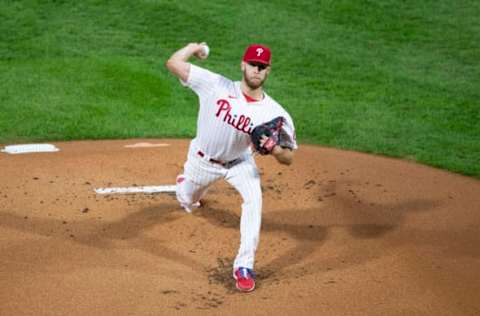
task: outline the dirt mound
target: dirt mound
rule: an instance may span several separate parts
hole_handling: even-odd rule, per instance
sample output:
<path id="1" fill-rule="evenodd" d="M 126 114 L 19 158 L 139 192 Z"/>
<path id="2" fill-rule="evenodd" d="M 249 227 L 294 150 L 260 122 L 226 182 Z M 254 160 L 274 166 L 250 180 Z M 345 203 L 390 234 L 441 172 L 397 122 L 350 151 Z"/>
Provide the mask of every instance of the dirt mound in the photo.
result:
<path id="1" fill-rule="evenodd" d="M 171 193 L 96 195 L 95 188 L 172 185 L 183 166 L 188 146 L 188 141 L 162 139 L 55 143 L 60 152 L 13 155 L 0 154 L 1 181 L 0 186 L 0 309 L 2 315 L 154 315 L 178 313 L 227 314 L 268 314 L 389 315 L 396 314 L 471 315 L 480 314 L 480 181 L 404 161 L 302 144 L 291 167 L 280 166 L 270 157 L 258 157 L 257 162 L 262 174 L 264 205 L 261 238 L 256 260 L 257 289 L 251 294 L 237 293 L 231 274 L 231 266 L 239 244 L 239 220 L 241 199 L 235 191 L 224 182 L 217 183 L 206 197 L 204 206 L 190 214 L 184 213 Z"/>

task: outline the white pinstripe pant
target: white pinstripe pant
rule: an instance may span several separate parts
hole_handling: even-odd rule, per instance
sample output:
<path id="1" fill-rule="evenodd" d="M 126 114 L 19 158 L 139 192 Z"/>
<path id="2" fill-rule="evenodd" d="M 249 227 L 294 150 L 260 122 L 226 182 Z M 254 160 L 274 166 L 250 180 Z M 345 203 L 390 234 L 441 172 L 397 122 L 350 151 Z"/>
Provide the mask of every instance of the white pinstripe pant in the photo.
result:
<path id="1" fill-rule="evenodd" d="M 240 194 L 243 200 L 240 227 L 240 247 L 233 265 L 234 269 L 238 267 L 244 267 L 253 269 L 256 249 L 258 245 L 261 225 L 262 197 L 260 178 L 254 159 L 251 154 L 246 154 L 241 157 L 241 162 L 229 168 L 211 162 L 197 155 L 195 150 L 190 150 L 187 161 L 184 166 L 184 172 L 185 180 L 177 185 L 177 199 L 182 205 L 191 209 L 193 204 L 201 199 L 207 191 L 209 186 L 220 179 L 224 179 L 234 187 Z"/>

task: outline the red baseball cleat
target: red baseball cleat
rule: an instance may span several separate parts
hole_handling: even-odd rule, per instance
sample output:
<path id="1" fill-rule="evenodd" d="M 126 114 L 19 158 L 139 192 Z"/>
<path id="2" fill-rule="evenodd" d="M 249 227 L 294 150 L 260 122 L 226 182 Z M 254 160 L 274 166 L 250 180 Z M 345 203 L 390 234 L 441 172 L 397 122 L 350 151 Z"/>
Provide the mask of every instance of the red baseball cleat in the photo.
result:
<path id="1" fill-rule="evenodd" d="M 243 292 L 250 292 L 254 290 L 255 286 L 255 275 L 252 269 L 247 268 L 243 267 L 239 267 L 234 270 L 233 276 L 236 281 L 236 285 L 237 289 Z"/>

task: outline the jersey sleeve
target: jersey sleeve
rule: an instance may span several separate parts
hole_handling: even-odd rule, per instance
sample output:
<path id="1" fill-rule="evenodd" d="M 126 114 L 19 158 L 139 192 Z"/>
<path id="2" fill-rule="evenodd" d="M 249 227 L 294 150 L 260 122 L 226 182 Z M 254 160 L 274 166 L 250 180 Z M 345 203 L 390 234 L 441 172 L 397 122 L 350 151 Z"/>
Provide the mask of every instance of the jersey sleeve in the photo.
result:
<path id="1" fill-rule="evenodd" d="M 190 63 L 190 68 L 189 75 L 186 81 L 180 80 L 183 85 L 191 89 L 200 97 L 204 97 L 208 95 L 213 92 L 218 81 L 220 80 L 221 76 L 206 69 L 200 67 Z"/>

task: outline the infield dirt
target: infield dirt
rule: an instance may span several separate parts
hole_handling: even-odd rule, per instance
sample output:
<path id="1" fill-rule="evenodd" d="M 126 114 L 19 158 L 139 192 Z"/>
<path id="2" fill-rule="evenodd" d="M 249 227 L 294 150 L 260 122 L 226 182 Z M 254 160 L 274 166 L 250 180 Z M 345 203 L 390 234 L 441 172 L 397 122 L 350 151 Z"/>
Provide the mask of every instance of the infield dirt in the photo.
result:
<path id="1" fill-rule="evenodd" d="M 174 184 L 176 175 L 182 171 L 188 145 L 186 140 L 138 140 L 66 142 L 55 143 L 60 152 L 14 155 L 0 154 L 0 315 L 162 315 L 166 314 L 279 315 L 480 315 L 480 181 L 405 161 L 302 144 L 291 167 L 280 166 L 270 157 L 258 157 L 257 163 L 261 171 L 264 202 L 261 238 L 256 260 L 257 289 L 248 295 L 235 291 L 231 265 L 239 244 L 240 197 L 227 183 L 219 182 L 208 192 L 204 206 L 190 214 L 183 212 L 172 194 L 126 194 L 96 195 L 94 188 Z M 163 147 L 124 147 L 142 142 L 171 144 Z"/>

